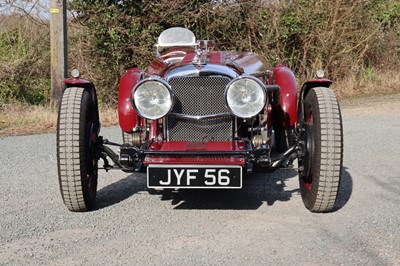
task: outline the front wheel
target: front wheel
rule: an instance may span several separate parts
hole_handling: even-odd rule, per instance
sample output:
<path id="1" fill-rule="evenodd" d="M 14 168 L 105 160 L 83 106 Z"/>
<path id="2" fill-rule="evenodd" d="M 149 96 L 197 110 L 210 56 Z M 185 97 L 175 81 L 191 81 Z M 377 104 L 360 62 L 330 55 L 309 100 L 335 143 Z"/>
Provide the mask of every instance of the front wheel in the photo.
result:
<path id="1" fill-rule="evenodd" d="M 343 158 L 343 134 L 341 114 L 339 104 L 333 91 L 329 88 L 318 87 L 310 90 L 305 99 L 304 103 L 305 113 L 302 137 L 303 151 L 303 155 L 299 160 L 299 176 L 301 194 L 305 207 L 313 212 L 329 212 L 333 209 L 338 193 L 340 183 Z"/>
<path id="2" fill-rule="evenodd" d="M 91 209 L 95 200 L 97 188 L 98 171 L 96 151 L 99 130 L 100 124 L 99 124 L 97 107 L 90 92 L 82 88 L 72 87 L 64 91 L 59 110 L 57 134 L 57 151 L 59 183 L 61 193 L 64 203 L 70 211 L 87 211 Z"/>

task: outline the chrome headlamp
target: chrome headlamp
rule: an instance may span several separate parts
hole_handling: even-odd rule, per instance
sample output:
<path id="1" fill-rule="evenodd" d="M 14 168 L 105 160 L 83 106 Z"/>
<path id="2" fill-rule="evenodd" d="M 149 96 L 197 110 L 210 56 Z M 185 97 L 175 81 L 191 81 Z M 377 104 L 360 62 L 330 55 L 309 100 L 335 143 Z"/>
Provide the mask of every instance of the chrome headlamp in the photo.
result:
<path id="1" fill-rule="evenodd" d="M 173 106 L 173 95 L 170 87 L 168 83 L 162 79 L 156 78 L 149 78 L 139 82 L 134 88 L 131 96 L 133 107 L 138 114 L 138 115 L 147 119 L 155 120 L 163 117 L 170 112 Z"/>
<path id="2" fill-rule="evenodd" d="M 266 103 L 266 94 L 265 87 L 261 81 L 254 77 L 240 77 L 233 80 L 228 84 L 225 90 L 225 96 L 227 105 L 231 112 L 236 116 L 243 118 L 250 118 L 256 115 L 262 111 Z"/>

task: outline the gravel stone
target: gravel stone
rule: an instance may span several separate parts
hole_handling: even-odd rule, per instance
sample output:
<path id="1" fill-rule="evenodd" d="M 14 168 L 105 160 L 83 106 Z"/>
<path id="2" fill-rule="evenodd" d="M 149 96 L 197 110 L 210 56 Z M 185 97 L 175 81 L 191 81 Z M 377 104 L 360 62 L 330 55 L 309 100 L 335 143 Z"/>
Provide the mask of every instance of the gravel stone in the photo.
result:
<path id="1" fill-rule="evenodd" d="M 371 98 L 346 102 L 342 106 L 344 133 L 344 162 L 343 177 L 334 213 L 322 214 L 310 213 L 303 205 L 299 191 L 298 177 L 295 170 L 282 170 L 271 174 L 261 173 L 246 177 L 243 190 L 226 191 L 222 190 L 167 191 L 159 192 L 146 190 L 146 179 L 143 173 L 126 174 L 120 171 L 100 172 L 98 196 L 93 211 L 84 213 L 70 213 L 62 202 L 57 179 L 55 134 L 50 134 L 1 138 L 0 144 L 0 265 L 192 265 L 400 265 L 400 178 L 398 168 L 400 133 L 400 99 L 400 94 L 386 98 Z M 117 142 L 122 142 L 120 130 L 115 127 L 102 129 L 101 136 Z"/>

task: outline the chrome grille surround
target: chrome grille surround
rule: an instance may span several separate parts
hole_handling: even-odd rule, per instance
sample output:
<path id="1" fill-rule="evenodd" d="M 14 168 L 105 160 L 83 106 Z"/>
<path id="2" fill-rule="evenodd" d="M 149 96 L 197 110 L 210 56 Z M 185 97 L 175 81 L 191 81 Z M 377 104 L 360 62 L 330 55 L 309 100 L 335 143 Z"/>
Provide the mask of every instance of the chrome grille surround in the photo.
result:
<path id="1" fill-rule="evenodd" d="M 187 77 L 174 77 L 169 80 L 169 83 L 175 96 L 175 103 L 171 113 L 174 113 L 193 116 L 207 116 L 217 114 L 228 114 L 230 113 L 226 105 L 224 95 L 225 87 L 230 81 L 229 77 L 219 76 L 189 76 Z M 170 115 L 167 118 L 167 138 L 171 141 L 223 141 L 232 140 L 233 132 L 233 117 L 229 116 L 203 120 L 187 119 Z"/>

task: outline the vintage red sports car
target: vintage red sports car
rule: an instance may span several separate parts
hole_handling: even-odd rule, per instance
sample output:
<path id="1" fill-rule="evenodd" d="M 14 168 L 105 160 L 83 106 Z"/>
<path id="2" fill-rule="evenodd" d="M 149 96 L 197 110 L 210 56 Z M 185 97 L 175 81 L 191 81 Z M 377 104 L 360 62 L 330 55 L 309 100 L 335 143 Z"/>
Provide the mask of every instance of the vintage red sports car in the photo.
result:
<path id="1" fill-rule="evenodd" d="M 287 66 L 279 65 L 270 70 L 257 54 L 245 52 L 214 51 L 215 42 L 207 40 L 197 41 L 190 30 L 176 27 L 166 30 L 158 37 L 157 55 L 145 71 L 135 68 L 128 70 L 120 79 L 118 105 L 119 121 L 123 137 L 123 144 L 113 143 L 100 136 L 100 125 L 95 87 L 92 82 L 79 77 L 79 71 L 74 70 L 71 78 L 65 80 L 65 89 L 60 105 L 58 121 L 57 141 L 58 168 L 60 189 L 65 204 L 70 211 L 85 211 L 91 209 L 95 200 L 100 158 L 104 163 L 103 169 L 107 170 L 116 168 L 126 172 L 147 170 L 147 188 L 164 189 L 240 189 L 244 178 L 252 172 L 264 170 L 271 171 L 292 166 L 296 158 L 302 198 L 306 207 L 312 212 L 330 212 L 334 207 L 340 185 L 343 154 L 343 139 L 341 114 L 337 99 L 330 87 L 333 81 L 323 78 L 323 71 L 317 71 L 317 77 L 304 83 L 298 93 L 294 74 Z M 109 148 L 110 144 L 119 147 L 119 154 Z"/>

